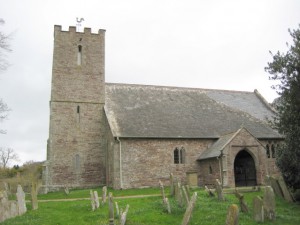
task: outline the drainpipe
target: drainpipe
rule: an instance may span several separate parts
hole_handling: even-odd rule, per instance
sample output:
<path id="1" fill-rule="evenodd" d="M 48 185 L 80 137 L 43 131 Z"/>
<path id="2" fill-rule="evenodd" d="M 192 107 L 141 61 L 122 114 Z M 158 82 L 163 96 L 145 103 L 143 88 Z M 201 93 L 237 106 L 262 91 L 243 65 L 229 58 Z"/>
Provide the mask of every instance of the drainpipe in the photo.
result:
<path id="1" fill-rule="evenodd" d="M 120 178 L 120 189 L 123 189 L 123 185 L 122 174 L 122 147 L 121 142 L 118 136 L 117 139 L 118 143 L 119 141 L 119 162 Z"/>
<path id="2" fill-rule="evenodd" d="M 219 162 L 220 173 L 220 177 L 222 186 L 222 188 L 224 184 L 223 183 L 223 164 L 222 160 L 223 154 L 223 150 L 221 150 L 221 153 L 217 158 Z"/>

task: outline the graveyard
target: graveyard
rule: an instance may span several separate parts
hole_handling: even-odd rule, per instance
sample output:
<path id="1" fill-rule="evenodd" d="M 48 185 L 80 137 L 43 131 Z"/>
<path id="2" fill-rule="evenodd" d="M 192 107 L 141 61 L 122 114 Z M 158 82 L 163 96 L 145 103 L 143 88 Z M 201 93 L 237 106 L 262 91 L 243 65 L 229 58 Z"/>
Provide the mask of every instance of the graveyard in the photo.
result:
<path id="1" fill-rule="evenodd" d="M 117 224 L 139 225 L 154 224 L 191 224 L 207 225 L 230 224 L 239 224 L 244 225 L 261 224 L 296 225 L 300 224 L 300 207 L 299 203 L 289 202 L 275 195 L 271 187 L 266 188 L 228 189 L 221 190 L 215 189 L 192 188 L 178 184 L 169 187 L 160 182 L 157 188 L 118 190 L 102 187 L 93 189 L 75 190 L 64 189 L 59 192 L 50 193 L 37 196 L 38 202 L 38 206 L 31 202 L 31 193 L 26 193 L 26 204 L 27 212 L 19 216 L 7 220 L 1 223 L 5 225 L 20 224 L 31 224 L 35 225 L 46 224 Z M 264 199 L 269 202 L 267 205 L 260 199 Z M 263 211 L 262 204 L 267 209 Z M 32 205 L 38 208 L 33 210 Z"/>

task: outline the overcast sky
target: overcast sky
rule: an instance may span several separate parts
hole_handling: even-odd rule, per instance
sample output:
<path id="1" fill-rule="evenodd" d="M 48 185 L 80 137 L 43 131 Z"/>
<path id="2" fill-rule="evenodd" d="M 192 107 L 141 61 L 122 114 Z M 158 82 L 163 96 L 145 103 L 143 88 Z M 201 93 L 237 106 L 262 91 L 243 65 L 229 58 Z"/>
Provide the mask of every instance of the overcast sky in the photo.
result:
<path id="1" fill-rule="evenodd" d="M 92 1 L 42 0 L 0 0 L 0 17 L 7 21 L 0 29 L 7 33 L 14 32 L 11 44 L 13 52 L 9 54 L 8 59 L 11 65 L 8 70 L 0 74 L 0 96 L 12 110 L 9 115 L 9 119 L 0 124 L 1 128 L 7 130 L 7 135 L 0 135 L 0 147 L 12 147 L 20 156 L 20 164 L 29 160 L 41 161 L 46 159 L 46 147 L 49 125 L 49 106 L 51 82 L 53 43 L 53 28 L 55 24 L 62 25 L 64 30 L 76 25 L 76 17 L 84 18 L 83 26 L 92 28 L 95 33 L 99 29 L 106 29 L 106 82 L 145 84 L 250 91 L 257 89 L 270 103 L 276 96 L 276 92 L 269 87 L 273 84 L 269 80 L 264 68 L 271 59 L 269 52 L 287 51 L 286 42 L 292 43 L 287 28 L 297 29 L 300 22 L 300 0 L 294 0 L 159 0 L 98 0 Z"/>

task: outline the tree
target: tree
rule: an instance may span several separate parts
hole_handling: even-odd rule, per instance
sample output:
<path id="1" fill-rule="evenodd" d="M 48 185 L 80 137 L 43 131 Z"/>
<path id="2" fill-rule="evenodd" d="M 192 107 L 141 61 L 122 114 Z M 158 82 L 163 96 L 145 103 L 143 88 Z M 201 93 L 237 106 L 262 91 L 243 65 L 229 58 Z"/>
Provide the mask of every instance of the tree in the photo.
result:
<path id="1" fill-rule="evenodd" d="M 4 168 L 5 169 L 8 165 L 9 162 L 13 161 L 17 161 L 19 158 L 17 154 L 16 154 L 12 148 L 4 148 L 0 147 L 0 167 Z"/>
<path id="2" fill-rule="evenodd" d="M 9 65 L 6 59 L 6 57 L 5 52 L 9 52 L 13 51 L 10 48 L 9 41 L 11 38 L 11 34 L 8 35 L 0 31 L 0 72 L 1 72 L 7 69 L 8 65 Z M 1 122 L 5 119 L 6 119 L 8 114 L 7 114 L 10 110 L 5 102 L 0 98 L 0 122 Z M 4 20 L 0 18 L 0 25 L 2 25 L 6 22 Z M 5 131 L 0 129 L 0 134 L 2 134 L 6 133 Z"/>
<path id="3" fill-rule="evenodd" d="M 278 51 L 274 56 L 271 52 L 274 61 L 268 63 L 268 66 L 264 69 L 270 74 L 268 78 L 277 82 L 277 84 L 272 86 L 279 95 L 279 99 L 276 100 L 276 104 L 274 106 L 276 110 L 276 114 L 272 123 L 279 133 L 285 137 L 285 141 L 279 148 L 276 153 L 276 163 L 285 179 L 288 184 L 295 189 L 300 188 L 300 131 L 300 24 L 297 30 L 288 30 L 293 40 L 293 45 L 288 45 L 288 50 L 285 54 Z"/>

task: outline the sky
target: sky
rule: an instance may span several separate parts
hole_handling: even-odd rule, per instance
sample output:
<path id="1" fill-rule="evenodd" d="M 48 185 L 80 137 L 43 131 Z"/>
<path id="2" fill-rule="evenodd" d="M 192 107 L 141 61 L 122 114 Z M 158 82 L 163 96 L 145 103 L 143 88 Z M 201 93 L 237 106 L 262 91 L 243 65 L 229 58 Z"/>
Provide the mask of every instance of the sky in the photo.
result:
<path id="1" fill-rule="evenodd" d="M 81 28 L 90 27 L 94 33 L 101 29 L 106 29 L 105 64 L 106 82 L 171 86 L 250 91 L 258 90 L 271 103 L 277 96 L 271 86 L 273 82 L 268 80 L 268 74 L 263 70 L 272 59 L 270 52 L 287 52 L 286 42 L 293 43 L 287 28 L 298 29 L 300 21 L 300 0 L 159 0 L 87 0 L 83 1 L 73 0 L 0 0 L 0 18 L 5 20 L 4 26 L 0 26 L 0 31 L 12 34 L 11 44 L 12 52 L 6 55 L 11 67 L 0 73 L 0 96 L 11 109 L 8 119 L 0 123 L 0 129 L 6 129 L 7 135 L 0 134 L 0 147 L 11 148 L 19 155 L 20 160 L 11 164 L 21 164 L 28 161 L 46 161 L 46 150 L 49 127 L 49 107 L 51 84 L 54 25 L 62 25 L 63 30 L 68 30 L 68 26 L 77 26 L 76 18 L 84 18 Z"/>

